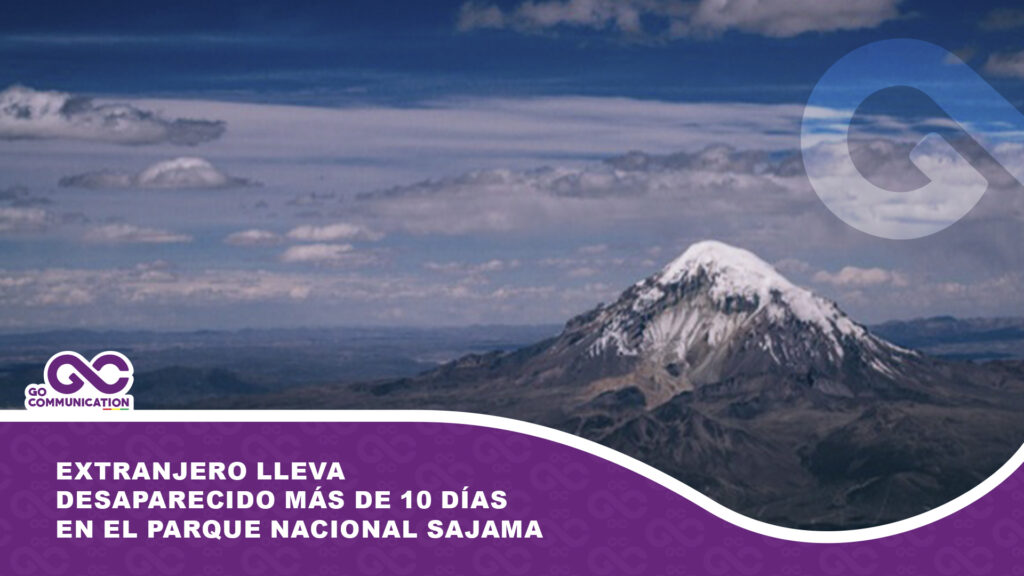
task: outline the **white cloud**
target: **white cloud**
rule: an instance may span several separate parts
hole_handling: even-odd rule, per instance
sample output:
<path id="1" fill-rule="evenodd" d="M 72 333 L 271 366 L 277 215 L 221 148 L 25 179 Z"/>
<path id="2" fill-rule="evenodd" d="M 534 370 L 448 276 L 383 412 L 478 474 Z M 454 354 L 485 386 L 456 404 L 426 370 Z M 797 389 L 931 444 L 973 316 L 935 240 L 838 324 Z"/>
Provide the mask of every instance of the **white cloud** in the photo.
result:
<path id="1" fill-rule="evenodd" d="M 478 28 L 510 28 L 524 30 L 540 30 L 557 26 L 569 26 L 602 29 L 617 29 L 625 32 L 636 33 L 641 31 L 640 15 L 667 16 L 678 12 L 684 7 L 679 1 L 665 0 L 659 3 L 616 0 L 551 0 L 536 2 L 530 1 L 524 2 L 509 12 L 504 12 L 496 5 L 477 2 L 465 3 L 460 10 L 458 26 L 463 30 Z"/>
<path id="2" fill-rule="evenodd" d="M 182 157 L 155 163 L 135 174 L 113 171 L 104 171 L 90 172 L 62 178 L 59 184 L 64 187 L 75 187 L 95 189 L 120 188 L 151 189 L 215 189 L 248 186 L 256 184 L 248 180 L 227 175 L 202 158 Z"/>
<path id="3" fill-rule="evenodd" d="M 50 219 L 49 213 L 43 209 L 35 208 L 5 207 L 0 207 L 0 233 L 9 232 L 16 232 L 37 231 L 45 228 Z"/>
<path id="4" fill-rule="evenodd" d="M 785 258 L 774 263 L 773 266 L 775 269 L 783 274 L 805 274 L 811 271 L 813 267 L 809 263 L 799 259 L 793 258 Z"/>
<path id="5" fill-rule="evenodd" d="M 86 233 L 85 238 L 91 241 L 105 243 L 154 243 L 159 244 L 192 242 L 192 237 L 188 235 L 175 233 L 160 229 L 141 227 L 133 225 L 120 223 L 121 224 L 110 224 L 93 229 Z"/>
<path id="6" fill-rule="evenodd" d="M 997 76 L 1006 77 L 1024 78 L 1024 51 L 1019 52 L 1007 53 L 995 53 L 990 55 L 985 64 L 984 69 L 987 73 Z"/>
<path id="7" fill-rule="evenodd" d="M 92 99 L 61 92 L 38 91 L 22 86 L 11 86 L 0 93 L 0 140 L 39 139 L 67 139 L 93 141 L 130 145 L 166 143 L 181 145 L 194 145 L 219 138 L 225 130 L 225 123 L 218 121 L 187 119 L 166 119 L 155 113 L 128 104 L 108 103 L 96 103 Z"/>
<path id="8" fill-rule="evenodd" d="M 899 287 L 904 287 L 909 285 L 907 277 L 900 272 L 877 268 L 860 268 L 852 266 L 847 266 L 835 273 L 830 273 L 826 271 L 820 271 L 814 274 L 813 281 L 817 283 L 826 284 L 843 287 L 862 287 L 888 285 Z"/>
<path id="9" fill-rule="evenodd" d="M 751 247 L 770 260 L 790 256 L 814 262 L 816 268 L 839 269 L 833 256 L 857 249 L 857 261 L 864 262 L 873 253 L 901 250 L 906 263 L 895 265 L 917 280 L 929 271 L 911 264 L 928 249 L 912 246 L 877 246 L 846 227 L 826 210 L 799 174 L 779 162 L 780 150 L 795 143 L 801 106 L 680 104 L 622 99 L 543 98 L 433 103 L 409 109 L 321 109 L 196 102 L 167 104 L 177 115 L 225 116 L 234 128 L 231 169 L 282 184 L 244 199 L 266 201 L 271 208 L 242 215 L 231 210 L 239 204 L 233 195 L 196 194 L 197 209 L 188 214 L 176 213 L 176 195 L 146 194 L 146 203 L 126 202 L 123 194 L 82 194 L 56 190 L 54 198 L 63 209 L 80 210 L 95 200 L 94 216 L 140 222 L 138 209 L 161 215 L 141 222 L 170 230 L 239 230 L 251 226 L 272 228 L 282 236 L 308 215 L 329 219 L 300 222 L 354 221 L 395 236 L 394 249 L 412 258 L 441 243 L 471 246 L 460 258 L 506 256 L 510 247 L 521 246 L 530 262 L 554 254 L 578 257 L 574 265 L 489 276 L 490 284 L 464 284 L 408 266 L 412 276 L 355 290 L 361 299 L 386 288 L 406 294 L 413 289 L 445 296 L 429 306 L 396 298 L 411 322 L 427 318 L 429 322 L 546 321 L 583 310 L 606 296 L 550 306 L 576 285 L 563 279 L 575 269 L 595 268 L 612 293 L 671 259 L 690 239 L 712 237 Z M 978 275 L 1019 267 L 1021 255 L 1011 250 L 1019 227 L 971 235 L 968 221 L 935 240 L 935 250 L 983 268 Z M 235 293 L 224 282 L 244 282 L 245 272 L 175 273 L 181 280 L 149 284 L 130 293 L 172 299 L 171 294 L 187 293 L 199 302 L 218 301 L 213 295 L 262 293 L 269 280 Z M 87 150 L 80 156 L 40 154 L 29 164 L 23 154 L 0 154 L 0 171 L 8 181 L 37 185 L 31 176 L 96 158 Z M 267 264 L 271 267 L 310 274 L 294 274 L 297 295 L 312 285 L 310 298 L 332 293 L 309 276 L 339 276 L 348 269 L 314 270 L 312 266 Z M 582 244 L 612 241 L 614 254 L 631 257 L 631 268 L 614 269 L 575 250 Z M 433 180 L 352 200 L 349 194 L 481 167 L 498 166 L 509 168 Z M 882 295 L 850 312 L 857 318 L 883 319 L 903 312 Z M 1006 197 L 1017 204 L 990 204 L 985 213 L 997 223 L 1024 217 L 1024 195 Z M 451 302 L 485 302 L 493 294 L 522 294 L 515 311 L 457 306 Z M 396 234 L 400 231 L 477 234 L 458 242 L 439 240 L 425 243 Z M 682 148 L 687 154 L 629 154 L 602 164 L 584 165 L 585 158 L 603 157 L 633 147 L 661 153 Z M 317 207 L 285 207 L 287 197 L 306 190 L 317 190 Z M 308 158 L 323 158 L 327 149 L 333 157 L 366 158 L 367 162 L 327 163 L 311 171 Z M 363 317 L 364 307 L 334 308 L 339 323 Z M 540 287 L 501 286 L 499 281 L 526 282 L 553 282 L 554 297 Z M 35 250 L 9 259 L 11 268 L 44 259 Z M 257 311 L 237 321 L 272 322 L 275 313 Z M 180 321 L 203 325 L 216 316 L 184 313 Z M 944 313 L 941 299 L 920 302 L 921 311 Z M 653 262 L 645 262 L 644 244 L 665 246 Z M 709 141 L 733 143 L 734 150 L 718 147 L 694 153 Z M 63 294 L 85 291 L 102 299 L 102 293 L 67 283 Z M 325 295 L 316 306 L 290 309 L 308 315 L 330 302 Z M 829 283 L 818 286 L 832 297 L 846 292 Z M 238 252 L 229 251 L 215 266 L 229 266 Z M 523 169 L 549 162 L 563 167 L 544 170 Z M 136 311 L 139 325 L 152 317 L 145 308 Z M 146 157 L 147 150 L 119 149 L 136 158 Z M 960 279 L 940 262 L 933 269 Z M 85 143 L 60 144 L 79 153 Z M 40 150 L 58 146 L 45 142 L 35 144 Z M 338 132 L 358 136 L 338 141 Z M 362 254 L 354 250 L 341 265 Z M 81 261 L 83 267 L 106 260 Z M 12 149 L 23 143 L 0 143 Z"/>
<path id="10" fill-rule="evenodd" d="M 470 322 L 542 323 L 577 312 L 613 295 L 616 289 L 599 283 L 564 290 L 552 285 L 473 285 L 426 281 L 420 276 L 368 275 L 341 272 L 282 273 L 265 270 L 178 270 L 171 264 L 157 261 L 126 268 L 102 269 L 61 268 L 0 270 L 0 327 L 17 326 L 31 318 L 35 325 L 89 325 L 113 327 L 129 325 L 138 318 L 162 318 L 176 327 L 184 316 L 201 314 L 200 326 L 225 326 L 281 325 L 281 319 L 266 315 L 267 310 L 285 310 L 316 323 L 375 322 L 395 322 L 392 312 L 398 308 L 405 312 L 399 320 L 402 325 L 459 321 Z M 109 311 L 114 306 L 120 313 L 112 321 Z"/>
<path id="11" fill-rule="evenodd" d="M 754 153 L 717 146 L 698 152 L 657 156 L 635 153 L 579 168 L 547 168 L 523 171 L 505 170 L 479 171 L 361 195 L 353 208 L 370 218 L 378 219 L 382 227 L 393 227 L 419 234 L 460 235 L 487 232 L 508 232 L 571 224 L 577 227 L 600 227 L 640 220 L 650 221 L 697 218 L 705 221 L 715 214 L 744 213 L 764 218 L 783 212 L 788 216 L 817 203 L 794 168 L 792 156 L 773 161 Z"/>
<path id="12" fill-rule="evenodd" d="M 1019 311 L 1024 308 L 1024 293 L 1020 288 L 1024 279 L 1018 272 L 1007 272 L 994 275 L 981 277 L 968 280 L 956 280 L 940 279 L 915 281 L 903 287 L 885 284 L 875 286 L 847 287 L 840 292 L 838 300 L 848 308 L 876 309 L 881 301 L 890 306 L 890 311 L 882 316 L 875 316 L 871 321 L 878 321 L 896 318 L 910 318 L 932 316 L 939 314 L 966 317 L 1019 315 Z"/>
<path id="13" fill-rule="evenodd" d="M 867 161 L 858 165 L 851 159 L 856 144 L 843 137 L 835 137 L 803 150 L 803 163 L 818 195 L 832 211 L 853 227 L 884 238 L 915 238 L 934 233 L 951 225 L 970 213 L 980 201 L 989 187 L 989 180 L 941 136 L 930 134 L 917 145 L 890 145 L 881 148 L 879 152 L 861 155 Z M 861 171 L 866 170 L 885 179 L 885 187 L 878 186 Z M 907 156 L 920 171 L 905 169 Z M 859 147 L 869 151 L 876 143 L 868 142 Z M 919 183 L 922 172 L 927 176 L 924 187 Z"/>
<path id="14" fill-rule="evenodd" d="M 608 251 L 608 244 L 597 244 L 595 245 L 589 245 L 580 247 L 577 251 L 578 253 L 588 255 L 593 255 L 602 254 Z"/>
<path id="15" fill-rule="evenodd" d="M 860 0 L 853 2 L 846 0 L 734 0 L 726 2 L 719 0 L 701 0 L 689 21 L 684 23 L 681 31 L 691 30 L 721 32 L 736 30 L 772 37 L 790 37 L 809 32 L 826 32 L 872 28 L 900 16 L 899 7 L 903 0 Z"/>
<path id="16" fill-rule="evenodd" d="M 540 267 L 558 270 L 567 278 L 571 279 L 586 278 L 607 274 L 615 270 L 628 270 L 638 277 L 642 274 L 650 273 L 652 268 L 664 263 L 645 258 L 629 258 L 621 256 L 614 256 L 607 254 L 607 246 L 598 245 L 576 250 L 576 255 L 568 256 L 542 258 L 537 262 Z"/>
<path id="17" fill-rule="evenodd" d="M 498 29 L 506 27 L 506 17 L 502 9 L 495 5 L 481 2 L 466 2 L 461 6 L 458 19 L 458 28 L 465 31 L 477 29 L 493 28 Z"/>
<path id="18" fill-rule="evenodd" d="M 226 244 L 238 246 L 262 246 L 278 244 L 282 241 L 281 237 L 277 234 L 271 231 L 256 229 L 249 229 L 233 233 L 226 237 L 224 241 Z"/>
<path id="19" fill-rule="evenodd" d="M 511 260 L 492 259 L 487 261 L 479 263 L 455 262 L 427 262 L 423 264 L 424 268 L 431 271 L 444 273 L 466 275 L 477 275 L 515 269 L 520 266 L 520 261 L 515 259 Z"/>
<path id="20" fill-rule="evenodd" d="M 312 263 L 316 264 L 331 263 L 337 263 L 348 258 L 353 249 L 351 244 L 307 244 L 289 247 L 281 256 L 281 261 L 288 263 Z"/>
<path id="21" fill-rule="evenodd" d="M 661 36 L 666 29 L 668 37 L 712 35 L 734 30 L 772 37 L 792 37 L 803 33 L 872 28 L 900 16 L 898 7 L 902 0 L 863 0 L 856 2 L 841 0 L 706 0 L 691 2 L 676 0 L 527 0 L 506 11 L 496 4 L 475 1 L 462 4 L 457 25 L 461 30 L 486 29 L 510 29 L 526 32 L 537 32 L 562 27 L 617 31 L 629 35 L 649 34 Z"/>
<path id="22" fill-rule="evenodd" d="M 166 262 L 158 261 L 128 268 L 96 269 L 55 268 L 22 270 L 0 270 L 0 305 L 18 307 L 80 306 L 101 302 L 111 302 L 121 306 L 144 305 L 173 302 L 180 304 L 204 304 L 220 302 L 258 302 L 274 300 L 300 300 L 308 297 L 313 282 L 305 277 L 273 273 L 261 270 L 225 270 L 182 273 Z"/>
<path id="23" fill-rule="evenodd" d="M 287 234 L 289 238 L 297 241 L 316 242 L 359 241 L 377 241 L 383 238 L 383 234 L 359 225 L 341 222 L 323 226 L 304 225 L 294 228 Z"/>
<path id="24" fill-rule="evenodd" d="M 792 149 L 800 129 L 804 107 L 797 104 L 686 103 L 620 98 L 588 97 L 533 97 L 529 98 L 446 98 L 404 108 L 356 107 L 328 108 L 173 100 L 143 101 L 139 103 L 179 115 L 222 117 L 232 126 L 231 155 L 238 170 L 266 182 L 282 182 L 302 194 L 295 203 L 335 204 L 352 191 L 377 189 L 491 166 L 521 169 L 548 162 L 582 165 L 584 158 L 608 157 L 633 149 L 661 154 L 680 150 L 693 151 L 718 142 L 738 148 L 769 150 Z M 0 172 L 13 174 L 24 168 L 0 155 Z M 310 160 L 324 159 L 326 155 L 360 161 L 310 164 Z M 211 147 L 211 155 L 227 146 Z M 337 214 L 336 219 L 345 220 L 349 215 Z"/>

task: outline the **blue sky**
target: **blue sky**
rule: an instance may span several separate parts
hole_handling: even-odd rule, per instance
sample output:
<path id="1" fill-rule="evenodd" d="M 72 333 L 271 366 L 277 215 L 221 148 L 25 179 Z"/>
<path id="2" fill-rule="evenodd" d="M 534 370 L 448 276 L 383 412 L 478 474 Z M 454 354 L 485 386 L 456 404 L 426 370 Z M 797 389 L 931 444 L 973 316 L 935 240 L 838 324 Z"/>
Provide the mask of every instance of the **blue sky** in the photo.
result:
<path id="1" fill-rule="evenodd" d="M 180 2 L 157 9 L 138 2 L 18 4 L 0 23 L 0 89 L 10 86 L 0 107 L 0 330 L 64 327 L 186 329 L 281 325 L 553 323 L 588 308 L 662 266 L 695 240 L 715 238 L 753 249 L 796 281 L 835 299 L 861 321 L 950 313 L 966 315 L 1024 314 L 1020 285 L 1023 204 L 1018 184 L 990 161 L 984 171 L 991 187 L 967 220 L 927 240 L 892 243 L 858 233 L 834 217 L 814 195 L 800 169 L 800 117 L 814 83 L 843 55 L 871 41 L 904 37 L 928 40 L 958 54 L 1019 109 L 1024 105 L 1024 14 L 1011 3 L 780 0 L 733 3 L 715 11 L 712 1 L 537 0 L 530 2 Z M 889 136 L 888 145 L 865 145 L 861 161 L 897 187 L 916 170 L 877 151 L 916 139 L 935 113 L 933 104 L 906 94 L 867 105 L 864 117 Z"/>
<path id="2" fill-rule="evenodd" d="M 895 16 L 873 25 L 850 30 L 815 30 L 779 38 L 737 27 L 695 31 L 689 35 L 664 36 L 665 23 L 652 15 L 643 33 L 627 33 L 596 17 L 594 23 L 539 26 L 529 29 L 459 29 L 461 2 L 180 2 L 156 10 L 146 3 L 119 1 L 102 3 L 38 2 L 17 4 L 0 23 L 0 81 L 97 94 L 212 96 L 218 98 L 288 101 L 293 103 L 412 102 L 449 95 L 592 95 L 679 100 L 802 102 L 820 75 L 843 54 L 867 42 L 899 36 L 933 41 L 952 50 L 971 50 L 981 62 L 992 52 L 1019 51 L 1019 28 L 993 29 L 990 20 L 1012 24 L 999 10 L 1013 10 L 1015 2 L 937 2 L 872 0 L 862 5 L 891 6 Z M 1020 101 L 1020 79 L 995 78 L 1001 90 Z M 841 2 L 810 3 L 833 12 L 843 7 Z M 501 2 L 505 12 L 515 11 L 518 2 Z M 825 20 L 810 9 L 807 18 Z M 836 18 L 857 21 L 842 13 Z"/>

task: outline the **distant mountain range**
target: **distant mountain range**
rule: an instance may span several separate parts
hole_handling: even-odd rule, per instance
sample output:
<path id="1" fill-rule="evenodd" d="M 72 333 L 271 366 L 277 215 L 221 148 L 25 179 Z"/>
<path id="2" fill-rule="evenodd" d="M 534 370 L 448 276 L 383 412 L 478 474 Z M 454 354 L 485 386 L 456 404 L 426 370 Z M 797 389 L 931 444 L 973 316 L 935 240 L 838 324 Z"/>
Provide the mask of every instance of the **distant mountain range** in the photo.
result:
<path id="1" fill-rule="evenodd" d="M 472 326 L 445 328 L 393 328 L 363 327 L 174 332 L 66 330 L 26 334 L 0 335 L 0 406 L 23 406 L 25 385 L 41 380 L 43 365 L 58 350 L 76 350 L 89 357 L 103 350 L 119 350 L 131 359 L 136 370 L 135 392 L 139 408 L 167 407 L 176 408 L 226 396 L 272 394 L 292 387 L 365 381 L 414 375 L 472 352 L 515 349 L 557 333 L 559 326 Z"/>
<path id="2" fill-rule="evenodd" d="M 980 361 L 999 359 L 1024 359 L 1024 318 L 982 318 L 960 319 L 945 316 L 907 321 L 893 321 L 871 327 L 874 333 L 893 342 L 936 356 L 952 359 Z"/>
<path id="3" fill-rule="evenodd" d="M 417 377 L 296 389 L 257 398 L 237 398 L 213 404 L 222 407 L 329 408 L 430 408 L 493 413 L 552 426 L 601 442 L 662 469 L 727 506 L 755 518 L 782 525 L 818 529 L 854 528 L 891 522 L 929 510 L 967 491 L 1002 465 L 1024 441 L 1024 365 L 1018 362 L 948 362 L 889 342 L 848 318 L 836 305 L 794 285 L 751 253 L 716 242 L 697 243 L 657 274 L 626 289 L 618 299 L 570 320 L 559 335 L 519 350 L 468 355 Z M 917 324 L 902 327 L 904 339 L 927 332 Z"/>

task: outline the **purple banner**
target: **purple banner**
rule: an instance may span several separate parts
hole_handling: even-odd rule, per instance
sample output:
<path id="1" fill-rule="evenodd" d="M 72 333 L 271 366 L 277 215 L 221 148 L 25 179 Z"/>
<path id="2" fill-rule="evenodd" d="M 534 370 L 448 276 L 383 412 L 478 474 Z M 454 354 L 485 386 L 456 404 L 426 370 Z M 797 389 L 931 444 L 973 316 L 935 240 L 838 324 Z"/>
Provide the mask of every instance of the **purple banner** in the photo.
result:
<path id="1" fill-rule="evenodd" d="M 697 575 L 1024 575 L 1024 484 L 1020 471 L 968 508 L 916 531 L 878 540 L 845 544 L 812 544 L 773 539 L 734 526 L 643 476 L 582 451 L 521 433 L 466 425 L 423 423 L 134 423 L 0 423 L 0 574 L 23 575 L 386 575 Z M 201 508 L 168 509 L 177 492 L 200 493 Z M 185 461 L 193 479 L 145 479 L 146 475 L 174 474 Z M 236 526 L 259 526 L 259 537 L 232 537 Z M 115 508 L 118 492 L 126 494 L 128 508 Z M 265 510 L 255 503 L 272 496 L 274 504 Z M 114 478 L 117 467 L 133 477 Z M 236 508 L 222 506 L 231 497 Z"/>

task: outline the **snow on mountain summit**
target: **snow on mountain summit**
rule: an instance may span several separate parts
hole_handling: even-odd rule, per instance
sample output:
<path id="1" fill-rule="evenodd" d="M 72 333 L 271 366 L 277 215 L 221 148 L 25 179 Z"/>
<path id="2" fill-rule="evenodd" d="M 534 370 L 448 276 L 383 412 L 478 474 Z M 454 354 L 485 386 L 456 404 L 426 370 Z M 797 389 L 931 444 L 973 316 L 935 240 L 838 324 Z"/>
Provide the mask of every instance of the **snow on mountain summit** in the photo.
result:
<path id="1" fill-rule="evenodd" d="M 718 269 L 743 278 L 752 283 L 768 282 L 790 284 L 768 264 L 749 251 L 714 240 L 705 240 L 693 244 L 680 256 L 668 264 L 657 277 L 662 284 L 669 284 L 677 282 L 696 268 Z"/>
<path id="2" fill-rule="evenodd" d="M 667 370 L 684 388 L 743 374 L 787 373 L 808 374 L 838 378 L 853 367 L 892 377 L 898 369 L 899 357 L 907 353 L 876 337 L 844 314 L 836 304 L 790 282 L 772 267 L 751 252 L 716 241 L 703 241 L 694 244 L 658 273 L 628 288 L 615 303 L 598 309 L 574 322 L 573 330 L 591 333 L 589 354 L 594 357 L 608 355 L 633 358 L 646 365 L 663 380 L 660 371 Z"/>
<path id="3" fill-rule="evenodd" d="M 708 240 L 693 244 L 678 258 L 666 266 L 656 277 L 651 291 L 661 291 L 657 287 L 671 285 L 694 280 L 704 275 L 710 283 L 708 293 L 714 302 L 723 307 L 732 299 L 740 298 L 758 302 L 773 319 L 781 319 L 788 309 L 801 322 L 814 324 L 827 331 L 837 330 L 842 334 L 861 337 L 865 330 L 851 321 L 835 304 L 791 283 L 770 265 L 751 252 L 718 241 Z M 652 297 L 642 293 L 641 299 L 646 300 Z"/>

